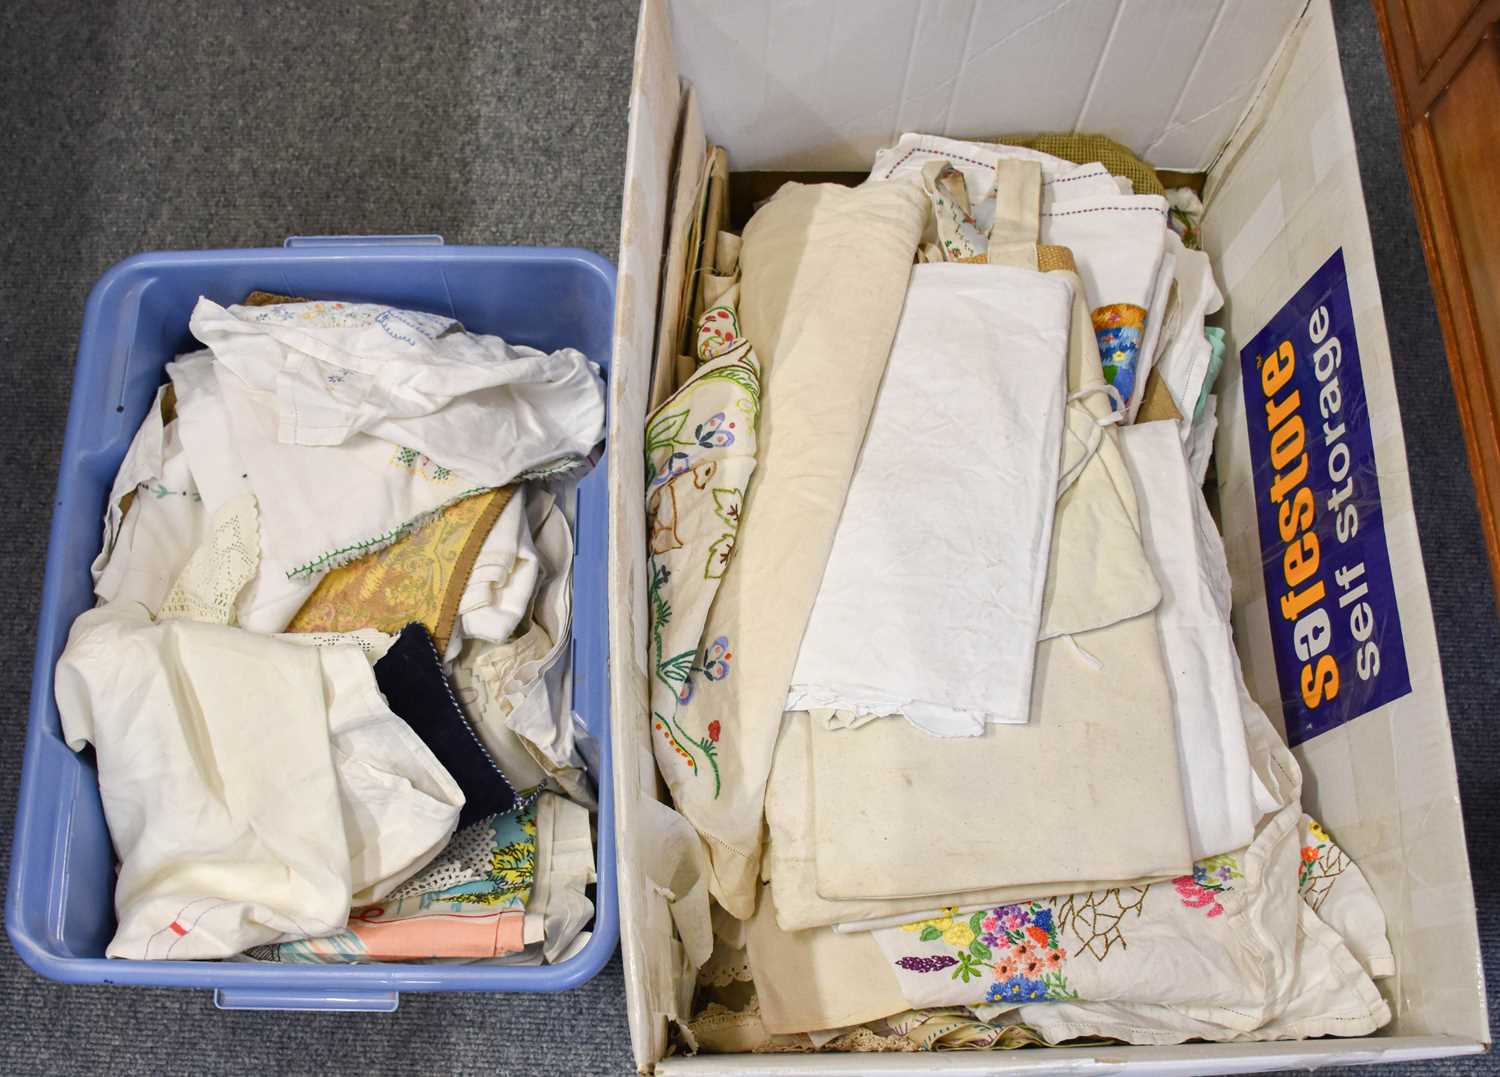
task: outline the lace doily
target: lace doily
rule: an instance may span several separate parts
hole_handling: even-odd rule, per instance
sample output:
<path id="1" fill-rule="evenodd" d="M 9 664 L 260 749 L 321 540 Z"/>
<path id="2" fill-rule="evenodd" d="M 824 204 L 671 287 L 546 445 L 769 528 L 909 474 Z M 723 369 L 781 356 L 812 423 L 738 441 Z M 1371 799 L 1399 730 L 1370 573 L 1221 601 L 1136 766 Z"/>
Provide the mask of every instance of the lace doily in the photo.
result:
<path id="1" fill-rule="evenodd" d="M 210 535 L 193 553 L 167 595 L 158 614 L 158 620 L 182 619 L 230 626 L 235 620 L 235 603 L 241 591 L 254 576 L 259 566 L 258 508 L 254 495 L 247 492 L 226 503 L 214 516 Z"/>
<path id="2" fill-rule="evenodd" d="M 702 987 L 726 987 L 736 982 L 753 983 L 753 975 L 746 951 L 720 945 L 716 945 L 709 959 L 699 971 L 697 982 Z"/>
<path id="3" fill-rule="evenodd" d="M 359 647 L 372 663 L 383 657 L 394 643 L 397 637 L 372 629 L 362 628 L 347 632 L 337 633 L 314 632 L 310 633 L 285 633 L 278 637 L 310 646 L 328 646 L 351 645 Z"/>

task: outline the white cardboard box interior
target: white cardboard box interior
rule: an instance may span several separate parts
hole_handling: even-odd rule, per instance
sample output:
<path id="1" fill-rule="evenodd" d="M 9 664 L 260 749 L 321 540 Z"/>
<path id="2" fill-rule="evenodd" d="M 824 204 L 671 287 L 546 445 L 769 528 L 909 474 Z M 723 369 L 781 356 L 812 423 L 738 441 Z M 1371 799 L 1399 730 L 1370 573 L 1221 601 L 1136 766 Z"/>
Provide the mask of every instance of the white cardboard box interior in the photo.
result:
<path id="1" fill-rule="evenodd" d="M 1373 253 L 1327 0 L 1026 0 L 850 0 L 823 4 L 643 0 L 636 52 L 621 236 L 610 437 L 612 555 L 610 627 L 621 922 L 631 1034 L 637 1065 L 664 1073 L 1065 1072 L 1227 1073 L 1473 1053 L 1489 1043 L 1482 968 L 1446 708 Z M 1385 909 L 1398 974 L 1380 983 L 1396 1017 L 1376 1038 L 1256 1044 L 1064 1048 L 983 1054 L 666 1057 L 669 1020 L 689 1017 L 693 972 L 673 931 L 670 896 L 683 897 L 669 846 L 655 837 L 663 807 L 648 737 L 642 435 L 674 156 L 681 140 L 704 138 L 726 147 L 734 170 L 860 169 L 905 129 L 963 136 L 1049 130 L 1096 131 L 1113 136 L 1159 167 L 1208 172 L 1202 235 L 1227 299 L 1219 321 L 1229 333 L 1216 450 L 1222 528 L 1234 585 L 1234 627 L 1252 693 L 1278 721 L 1280 693 L 1271 648 L 1239 352 L 1336 250 L 1343 250 L 1365 383 L 1381 505 L 1412 691 L 1296 748 L 1307 779 L 1304 800 L 1367 874 Z M 682 122 L 685 83 L 694 86 L 702 127 Z"/>

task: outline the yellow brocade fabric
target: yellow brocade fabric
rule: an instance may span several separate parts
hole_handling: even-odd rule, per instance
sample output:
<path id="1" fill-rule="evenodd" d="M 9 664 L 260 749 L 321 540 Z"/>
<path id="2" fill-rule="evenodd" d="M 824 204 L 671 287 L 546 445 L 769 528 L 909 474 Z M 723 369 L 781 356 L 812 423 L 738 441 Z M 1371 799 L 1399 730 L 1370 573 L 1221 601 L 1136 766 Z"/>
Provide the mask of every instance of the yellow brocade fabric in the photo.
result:
<path id="1" fill-rule="evenodd" d="M 345 632 L 366 627 L 393 634 L 415 620 L 427 627 L 440 654 L 445 653 L 459 603 L 481 546 L 517 487 L 512 485 L 477 494 L 449 505 L 416 530 L 391 545 L 330 572 L 301 607 L 287 629 L 291 632 Z"/>

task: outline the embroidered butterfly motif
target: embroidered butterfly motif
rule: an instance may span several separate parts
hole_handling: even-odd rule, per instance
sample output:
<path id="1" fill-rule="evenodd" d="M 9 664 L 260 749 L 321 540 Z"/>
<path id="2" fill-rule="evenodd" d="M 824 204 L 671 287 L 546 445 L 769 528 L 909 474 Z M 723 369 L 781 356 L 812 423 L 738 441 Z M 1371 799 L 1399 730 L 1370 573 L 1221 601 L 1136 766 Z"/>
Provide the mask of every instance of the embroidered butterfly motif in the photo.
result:
<path id="1" fill-rule="evenodd" d="M 709 680 L 721 681 L 727 678 L 731 671 L 731 661 L 733 657 L 727 637 L 719 635 L 705 650 L 701 665 L 704 674 Z"/>
<path id="2" fill-rule="evenodd" d="M 731 422 L 727 423 L 725 413 L 718 412 L 695 428 L 695 437 L 699 445 L 704 448 L 724 448 L 733 444 L 735 439 L 732 431 L 735 425 Z"/>

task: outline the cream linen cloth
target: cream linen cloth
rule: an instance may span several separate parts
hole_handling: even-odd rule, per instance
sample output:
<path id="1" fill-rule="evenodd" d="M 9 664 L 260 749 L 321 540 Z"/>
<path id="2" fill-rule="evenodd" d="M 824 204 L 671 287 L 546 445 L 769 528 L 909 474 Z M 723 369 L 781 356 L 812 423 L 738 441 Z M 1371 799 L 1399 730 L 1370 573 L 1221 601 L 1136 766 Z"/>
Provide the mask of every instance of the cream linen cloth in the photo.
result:
<path id="1" fill-rule="evenodd" d="M 996 885 L 1155 877 L 1183 872 L 1191 861 L 1170 694 L 1153 615 L 1147 614 L 1105 628 L 1038 644 L 1030 723 L 1017 726 L 990 726 L 979 739 L 931 739 L 907 723 L 880 721 L 850 732 L 811 728 L 817 892 L 827 898 L 907 897 L 958 893 Z"/>
<path id="2" fill-rule="evenodd" d="M 869 944 L 866 936 L 847 938 L 826 930 L 788 933 L 778 927 L 772 891 L 764 888 L 754 917 L 746 924 L 746 948 L 765 1029 L 775 1034 L 835 1028 L 871 1021 L 909 1008 L 879 949 Z"/>
<path id="3" fill-rule="evenodd" d="M 928 214 L 927 199 L 915 181 L 857 187 L 786 185 L 751 219 L 743 234 L 739 321 L 763 363 L 758 462 L 743 502 L 735 549 L 709 612 L 702 638 L 725 644 L 707 657 L 724 675 L 701 687 L 691 713 L 693 741 L 713 740 L 716 758 L 714 768 L 660 746 L 667 739 L 658 732 L 658 761 L 678 806 L 704 838 L 712 864 L 712 892 L 726 909 L 742 919 L 752 914 L 757 889 L 765 787 L 788 686 L 900 314 L 913 259 Z"/>
<path id="4" fill-rule="evenodd" d="M 1155 617 L 1172 685 L 1182 780 L 1195 859 L 1235 850 L 1249 844 L 1267 798 L 1256 793 L 1258 783 L 1250 764 L 1236 682 L 1236 658 L 1229 620 L 1230 594 L 1222 545 L 1199 490 L 1189 474 L 1175 422 L 1163 421 L 1133 425 L 1122 430 L 1120 441 L 1139 496 L 1147 550 L 1164 595 Z"/>
<path id="5" fill-rule="evenodd" d="M 1098 390 L 1103 384 L 1094 333 L 1075 274 L 1055 272 L 1075 283 L 1068 363 L 1068 384 L 1074 398 L 1068 405 L 1068 436 L 1064 439 L 1063 471 L 1078 473 L 1057 503 L 1047 581 L 1042 635 L 1047 638 L 1094 629 L 1145 613 L 1157 605 L 1161 595 L 1141 544 L 1139 515 L 1133 486 L 1119 447 L 1109 396 Z M 1070 888 L 1060 879 L 1052 887 L 1038 882 L 989 887 L 975 892 L 889 899 L 872 897 L 834 901 L 817 893 L 808 717 L 789 714 L 777 750 L 765 807 L 771 835 L 767 872 L 775 889 L 780 927 L 792 930 L 894 917 L 910 919 L 942 906 L 1000 903 L 1050 891 Z M 1073 880 L 1072 886 L 1108 885 L 1102 880 Z"/>
<path id="6" fill-rule="evenodd" d="M 863 716 L 897 715 L 936 736 L 979 736 L 988 722 L 1026 722 L 1052 529 L 1062 432 L 1072 288 L 1066 279 L 1003 266 L 946 263 L 914 267 L 897 333 L 788 691 L 785 709 L 839 708 Z"/>
<path id="7" fill-rule="evenodd" d="M 750 926 L 751 961 L 758 994 L 770 989 L 783 995 L 776 1031 L 785 1032 L 835 1027 L 885 1007 L 892 1014 L 917 1006 L 968 1006 L 985 1020 L 1019 1021 L 1037 1028 L 1051 1042 L 1087 1035 L 1105 1035 L 1142 1043 L 1368 1033 L 1389 1020 L 1389 1011 L 1369 977 L 1393 971 L 1379 905 L 1355 866 L 1299 808 L 1300 771 L 1264 716 L 1245 694 L 1245 722 L 1258 772 L 1280 806 L 1246 849 L 1200 861 L 1179 878 L 1148 886 L 1120 886 L 958 912 L 869 934 L 840 936 L 829 930 L 780 932 L 768 900 Z M 870 959 L 877 951 L 884 960 L 884 975 Z M 899 1004 L 889 995 L 893 983 L 901 996 Z"/>
<path id="8" fill-rule="evenodd" d="M 812 836 L 819 897 L 835 899 L 910 898 L 944 896 L 993 887 L 999 878 L 1016 887 L 1062 882 L 1161 877 L 1183 871 L 1191 859 L 1169 687 L 1152 614 L 1147 614 L 1039 644 L 1029 725 L 989 729 L 977 740 L 954 743 L 927 740 L 903 723 L 873 722 L 853 732 L 828 731 L 815 722 L 811 731 L 813 808 Z M 1118 532 L 1094 537 L 1097 549 L 1121 548 L 1139 557 L 1131 511 L 1114 516 Z M 1101 462 L 1097 496 L 1119 498 Z M 1108 436 L 1098 439 L 1094 460 L 1117 452 Z M 1154 584 L 1148 573 L 1135 579 L 1154 605 Z M 1091 371 L 1088 351 L 1077 358 L 1080 378 Z M 1016 841 L 1021 833 L 1049 835 L 1045 841 Z M 976 790 L 982 790 L 986 811 L 975 816 Z M 951 824 L 956 818 L 969 821 L 957 834 Z M 1107 575 L 1094 576 L 1097 586 L 1108 587 Z M 1071 567 L 1058 561 L 1059 579 Z"/>
<path id="9" fill-rule="evenodd" d="M 491 336 L 467 333 L 454 319 L 371 304 L 317 302 L 225 307 L 200 297 L 189 323 L 192 333 L 246 386 L 271 398 L 276 420 L 274 436 L 282 445 L 334 446 L 362 433 L 428 455 L 486 487 L 505 485 L 530 470 L 585 456 L 602 437 L 604 406 L 601 380 L 585 356 L 571 348 L 547 354 Z"/>
<path id="10" fill-rule="evenodd" d="M 1038 894 L 1150 881 L 1146 879 L 1081 881 L 992 886 L 981 890 L 932 896 L 830 900 L 817 893 L 817 852 L 813 843 L 813 797 L 811 783 L 811 730 L 818 716 L 791 712 L 784 721 L 768 786 L 766 808 L 769 831 L 765 873 L 775 894 L 778 926 L 784 931 L 793 932 L 833 925 L 837 931 L 853 933 L 941 914 L 942 909 L 953 907 L 970 909 L 1030 898 Z M 851 738 L 858 733 L 843 733 Z"/>
<path id="11" fill-rule="evenodd" d="M 1040 640 L 1099 628 L 1152 611 L 1162 595 L 1143 549 L 1138 507 L 1132 482 L 1119 448 L 1117 397 L 1106 389 L 1097 342 L 1079 278 L 1065 269 L 1048 275 L 1067 278 L 1074 283 L 1068 374 L 1070 395 L 1061 469 L 1065 486 L 1058 500 L 1046 583 Z"/>
<path id="12" fill-rule="evenodd" d="M 116 933 L 106 950 L 109 957 L 193 959 L 228 957 L 251 946 L 333 933 L 343 928 L 351 905 L 378 900 L 443 849 L 454 830 L 464 795 L 409 726 L 387 708 L 368 660 L 357 645 L 310 646 L 218 625 L 177 620 L 154 625 L 144 607 L 129 602 L 89 611 L 76 620 L 55 676 L 64 739 L 75 750 L 95 746 L 104 811 L 120 865 L 115 891 Z"/>

